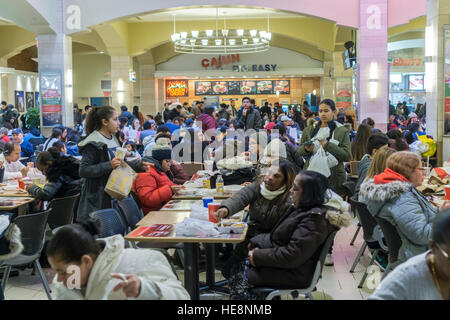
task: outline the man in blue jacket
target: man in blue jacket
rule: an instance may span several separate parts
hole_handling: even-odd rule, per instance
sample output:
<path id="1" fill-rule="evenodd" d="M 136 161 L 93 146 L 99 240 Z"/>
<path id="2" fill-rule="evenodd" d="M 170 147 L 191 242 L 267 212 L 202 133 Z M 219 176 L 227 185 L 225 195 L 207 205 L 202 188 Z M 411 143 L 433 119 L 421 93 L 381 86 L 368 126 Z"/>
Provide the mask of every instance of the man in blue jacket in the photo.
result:
<path id="1" fill-rule="evenodd" d="M 33 145 L 29 142 L 28 141 L 24 141 L 23 137 L 23 133 L 21 129 L 17 128 L 13 130 L 12 129 L 12 133 L 13 141 L 16 143 L 21 145 L 21 157 L 25 157 L 29 158 L 33 156 L 34 154 L 34 149 Z"/>

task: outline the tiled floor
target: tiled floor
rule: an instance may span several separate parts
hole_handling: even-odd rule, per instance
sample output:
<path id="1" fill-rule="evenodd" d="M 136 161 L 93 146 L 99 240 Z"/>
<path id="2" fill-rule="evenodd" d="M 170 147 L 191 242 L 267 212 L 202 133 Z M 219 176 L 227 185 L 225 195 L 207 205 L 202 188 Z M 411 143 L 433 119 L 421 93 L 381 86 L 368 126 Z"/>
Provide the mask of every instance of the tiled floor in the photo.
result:
<path id="1" fill-rule="evenodd" d="M 317 286 L 317 291 L 313 293 L 314 299 L 321 300 L 325 299 L 342 300 L 365 300 L 374 291 L 369 289 L 364 285 L 363 289 L 358 289 L 358 284 L 363 275 L 365 268 L 369 262 L 367 251 L 356 268 L 353 274 L 349 273 L 353 261 L 362 243 L 362 232 L 359 233 L 353 247 L 349 245 L 356 229 L 356 223 L 349 227 L 342 229 L 337 233 L 334 245 L 333 253 L 334 267 L 324 267 L 322 276 Z M 47 298 L 38 274 L 31 276 L 31 270 L 20 271 L 20 276 L 10 278 L 6 287 L 5 294 L 5 298 L 9 300 L 46 300 Z M 49 269 L 43 269 L 50 283 L 54 273 Z M 217 271 L 216 281 L 224 280 L 221 273 Z M 179 279 L 183 280 L 183 270 L 178 270 Z M 204 281 L 205 277 L 205 273 L 200 273 L 200 279 Z M 217 294 L 216 299 L 225 299 L 228 298 Z M 209 295 L 203 299 L 212 299 Z M 287 296 L 282 299 L 291 299 Z"/>

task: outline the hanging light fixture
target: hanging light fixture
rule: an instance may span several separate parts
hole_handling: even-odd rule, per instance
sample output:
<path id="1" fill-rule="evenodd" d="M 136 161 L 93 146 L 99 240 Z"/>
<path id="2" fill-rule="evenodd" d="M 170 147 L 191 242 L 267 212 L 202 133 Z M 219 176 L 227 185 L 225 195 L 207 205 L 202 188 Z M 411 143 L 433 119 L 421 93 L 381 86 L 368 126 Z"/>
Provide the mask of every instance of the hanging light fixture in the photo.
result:
<path id="1" fill-rule="evenodd" d="M 181 53 L 198 54 L 236 54 L 262 52 L 269 50 L 269 43 L 271 39 L 271 34 L 269 30 L 269 15 L 267 18 L 267 30 L 259 30 L 253 29 L 249 30 L 241 29 L 228 29 L 226 23 L 226 12 L 223 12 L 223 27 L 219 29 L 219 15 L 218 8 L 216 8 L 216 30 L 209 29 L 202 31 L 195 30 L 190 32 L 176 32 L 176 20 L 174 14 L 174 33 L 170 36 L 174 44 L 175 52 Z"/>

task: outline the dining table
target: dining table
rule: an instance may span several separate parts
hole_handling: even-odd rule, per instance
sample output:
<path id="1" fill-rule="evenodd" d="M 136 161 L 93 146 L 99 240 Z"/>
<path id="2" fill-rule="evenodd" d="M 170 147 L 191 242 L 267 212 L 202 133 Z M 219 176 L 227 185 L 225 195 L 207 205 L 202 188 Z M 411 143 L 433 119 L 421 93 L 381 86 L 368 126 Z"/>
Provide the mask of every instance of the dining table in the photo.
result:
<path id="1" fill-rule="evenodd" d="M 242 233 L 234 234 L 221 234 L 217 236 L 203 236 L 205 235 L 191 236 L 177 235 L 173 228 L 169 235 L 163 236 L 154 236 L 152 237 L 140 235 L 140 228 L 155 225 L 169 225 L 173 226 L 177 223 L 181 222 L 191 214 L 188 209 L 183 211 L 158 211 L 150 212 L 137 224 L 137 228 L 130 233 L 124 239 L 135 242 L 164 243 L 183 243 L 184 257 L 184 286 L 190 295 L 192 300 L 200 300 L 200 291 L 212 290 L 216 290 L 227 281 L 215 282 L 215 244 L 236 244 L 244 241 L 248 228 L 246 224 Z M 200 288 L 199 273 L 199 244 L 205 245 L 206 255 L 206 286 Z M 243 212 L 237 215 L 237 221 L 243 217 Z"/>

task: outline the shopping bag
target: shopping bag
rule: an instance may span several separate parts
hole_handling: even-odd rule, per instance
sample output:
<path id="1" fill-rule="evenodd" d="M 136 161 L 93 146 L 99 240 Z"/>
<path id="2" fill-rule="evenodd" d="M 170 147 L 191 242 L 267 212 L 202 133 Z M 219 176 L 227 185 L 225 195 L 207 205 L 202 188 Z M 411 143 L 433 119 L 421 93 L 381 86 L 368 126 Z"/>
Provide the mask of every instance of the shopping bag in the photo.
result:
<path id="1" fill-rule="evenodd" d="M 323 148 L 324 147 L 320 147 L 316 153 L 311 157 L 307 170 L 311 171 L 315 171 L 320 173 L 324 175 L 325 177 L 329 177 L 331 175 L 330 166 L 329 168 L 328 158 L 327 154 Z"/>
<path id="2" fill-rule="evenodd" d="M 115 199 L 122 200 L 128 196 L 132 188 L 132 185 L 137 176 L 136 172 L 129 166 L 126 162 L 122 161 L 120 166 L 112 171 L 110 175 L 107 183 L 105 188 L 105 192 Z"/>
<path id="3" fill-rule="evenodd" d="M 435 154 L 437 149 L 436 142 L 432 139 L 429 138 L 425 135 L 417 135 L 417 138 L 424 143 L 428 145 L 428 147 L 429 147 L 427 151 L 423 153 L 422 154 L 423 157 L 431 157 Z"/>

